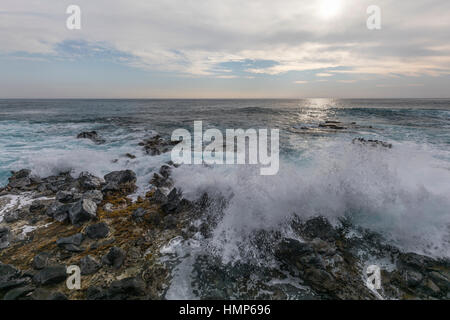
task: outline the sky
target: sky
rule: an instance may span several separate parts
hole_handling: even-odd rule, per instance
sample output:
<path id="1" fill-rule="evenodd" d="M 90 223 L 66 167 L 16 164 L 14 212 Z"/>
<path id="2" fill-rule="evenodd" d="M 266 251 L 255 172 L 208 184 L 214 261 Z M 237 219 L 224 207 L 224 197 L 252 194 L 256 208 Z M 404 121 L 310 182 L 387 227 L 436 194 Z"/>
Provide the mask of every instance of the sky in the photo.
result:
<path id="1" fill-rule="evenodd" d="M 0 0 L 0 98 L 320 98 L 450 98 L 450 0 L 276 0 L 77 0 Z M 65 21 L 71 16 L 65 12 L 70 5 L 77 5 L 81 10 L 81 30 L 69 30 Z M 380 7 L 381 29 L 369 30 L 366 22 L 371 15 L 366 12 L 370 4 Z"/>

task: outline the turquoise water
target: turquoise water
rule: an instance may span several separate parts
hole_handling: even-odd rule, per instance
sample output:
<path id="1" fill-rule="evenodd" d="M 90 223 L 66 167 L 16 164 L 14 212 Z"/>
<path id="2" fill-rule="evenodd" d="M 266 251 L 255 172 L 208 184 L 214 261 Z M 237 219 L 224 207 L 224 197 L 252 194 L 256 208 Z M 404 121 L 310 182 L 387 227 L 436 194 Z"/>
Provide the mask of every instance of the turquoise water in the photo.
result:
<path id="1" fill-rule="evenodd" d="M 219 167 L 183 166 L 174 172 L 175 181 L 188 197 L 195 198 L 204 191 L 221 193 L 230 199 L 229 206 L 217 228 L 212 244 L 227 260 L 245 254 L 238 249 L 252 232 L 263 229 L 278 229 L 290 215 L 295 214 L 305 217 L 321 214 L 333 219 L 350 216 L 361 225 L 379 231 L 406 249 L 433 255 L 450 256 L 449 226 L 450 222 L 450 100 L 440 99 L 352 100 L 306 99 L 302 100 L 0 100 L 0 185 L 6 185 L 11 170 L 27 168 L 42 176 L 69 170 L 76 174 L 86 170 L 101 176 L 113 170 L 132 169 L 137 173 L 140 192 L 145 192 L 152 173 L 165 161 L 169 160 L 170 154 L 153 157 L 144 154 L 138 144 L 143 138 L 157 132 L 169 137 L 174 129 L 182 127 L 192 130 L 193 121 L 202 120 L 204 128 L 280 128 L 280 172 L 275 176 L 262 178 L 252 166 Z M 392 149 L 362 148 L 350 143 L 356 136 L 381 140 L 394 144 Z M 337 132 L 317 130 L 318 124 L 327 120 L 335 120 L 347 123 L 356 122 L 357 127 Z M 96 130 L 108 143 L 96 146 L 92 141 L 76 139 L 76 135 L 83 130 Z M 123 157 L 127 152 L 137 156 L 133 160 Z"/>

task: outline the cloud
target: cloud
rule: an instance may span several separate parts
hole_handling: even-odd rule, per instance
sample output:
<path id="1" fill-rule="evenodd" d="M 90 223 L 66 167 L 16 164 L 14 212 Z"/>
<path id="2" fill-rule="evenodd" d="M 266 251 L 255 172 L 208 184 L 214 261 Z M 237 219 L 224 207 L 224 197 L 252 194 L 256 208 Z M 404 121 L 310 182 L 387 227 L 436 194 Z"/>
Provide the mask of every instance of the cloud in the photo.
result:
<path id="1" fill-rule="evenodd" d="M 334 75 L 330 73 L 317 73 L 316 76 L 319 77 L 331 77 Z"/>
<path id="2" fill-rule="evenodd" d="M 294 81 L 295 84 L 304 84 L 308 83 L 308 81 L 298 80 L 299 81 Z"/>
<path id="3" fill-rule="evenodd" d="M 447 43 L 450 37 L 450 1 L 443 0 L 414 0 L 402 2 L 397 1 L 379 0 L 377 4 L 382 8 L 382 30 L 370 31 L 365 27 L 366 9 L 372 1 L 358 0 L 340 1 L 341 5 L 331 11 L 324 7 L 324 1 L 290 0 L 275 1 L 269 0 L 251 1 L 226 0 L 176 0 L 154 1 L 118 0 L 76 1 L 82 11 L 82 31 L 70 31 L 65 28 L 66 10 L 68 3 L 57 1 L 2 0 L 0 7 L 0 53 L 14 55 L 22 53 L 62 58 L 76 58 L 77 51 L 75 47 L 60 50 L 66 44 L 81 41 L 90 47 L 99 49 L 98 56 L 105 55 L 135 68 L 175 73 L 184 75 L 224 78 L 228 72 L 217 68 L 222 64 L 232 62 L 259 61 L 271 61 L 271 65 L 251 65 L 240 70 L 248 76 L 264 75 L 277 76 L 292 72 L 318 71 L 317 77 L 334 74 L 359 74 L 390 77 L 402 76 L 441 76 L 450 74 L 450 47 Z M 110 57 L 114 52 L 119 53 L 123 57 Z"/>

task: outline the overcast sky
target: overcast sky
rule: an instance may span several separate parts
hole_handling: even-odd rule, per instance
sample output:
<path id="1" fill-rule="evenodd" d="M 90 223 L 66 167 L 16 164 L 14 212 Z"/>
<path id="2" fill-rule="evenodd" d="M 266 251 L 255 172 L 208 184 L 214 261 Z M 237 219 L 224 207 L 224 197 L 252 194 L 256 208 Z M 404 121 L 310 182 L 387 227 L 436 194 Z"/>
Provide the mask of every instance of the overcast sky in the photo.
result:
<path id="1" fill-rule="evenodd" d="M 0 0 L 0 98 L 202 98 L 241 98 L 362 97 L 373 98 L 396 97 L 450 97 L 450 0 L 315 0 L 146 0 Z M 81 30 L 66 29 L 66 9 L 71 3 L 81 7 Z M 368 5 L 378 5 L 381 9 L 381 30 L 368 30 L 366 25 Z"/>

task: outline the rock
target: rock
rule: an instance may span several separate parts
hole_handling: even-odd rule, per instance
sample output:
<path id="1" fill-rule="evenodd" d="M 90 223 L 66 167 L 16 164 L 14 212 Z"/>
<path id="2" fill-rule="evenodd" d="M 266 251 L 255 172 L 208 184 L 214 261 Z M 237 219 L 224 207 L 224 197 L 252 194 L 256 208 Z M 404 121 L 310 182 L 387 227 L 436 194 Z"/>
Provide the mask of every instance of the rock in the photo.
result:
<path id="1" fill-rule="evenodd" d="M 24 279 L 18 279 L 19 275 L 20 277 L 20 272 L 14 267 L 13 266 L 4 264 L 0 262 L 0 290 L 4 290 L 6 289 L 15 287 L 24 283 Z"/>
<path id="2" fill-rule="evenodd" d="M 39 200 L 34 200 L 30 206 L 29 211 L 32 213 L 37 213 L 45 209 L 46 207 L 46 206 L 43 202 Z"/>
<path id="3" fill-rule="evenodd" d="M 428 279 L 425 283 L 425 287 L 430 294 L 435 295 L 439 294 L 441 290 L 440 289 L 431 279 Z"/>
<path id="4" fill-rule="evenodd" d="M 140 279 L 131 277 L 127 278 L 121 280 L 113 281 L 108 289 L 107 293 L 108 299 L 115 300 L 121 300 L 137 296 L 141 296 L 145 294 L 145 283 Z"/>
<path id="5" fill-rule="evenodd" d="M 335 291 L 338 285 L 332 275 L 324 270 L 315 268 L 310 268 L 305 271 L 304 280 L 309 284 L 313 286 L 316 291 L 321 292 L 330 292 Z"/>
<path id="6" fill-rule="evenodd" d="M 372 139 L 367 140 L 363 138 L 356 138 L 352 140 L 353 145 L 354 144 L 359 143 L 357 144 L 368 145 L 374 147 L 382 147 L 390 149 L 392 148 L 392 144 L 377 140 L 370 140 Z"/>
<path id="7" fill-rule="evenodd" d="M 167 197 L 160 189 L 157 188 L 153 194 L 151 198 L 152 201 L 159 204 L 168 202 Z"/>
<path id="8" fill-rule="evenodd" d="M 174 215 L 170 214 L 168 214 L 168 215 L 164 217 L 164 228 L 167 229 L 175 229 L 177 226 L 177 220 Z"/>
<path id="9" fill-rule="evenodd" d="M 103 200 L 103 195 L 101 191 L 97 190 L 90 190 L 83 194 L 82 198 L 91 200 L 97 204 L 98 206 Z"/>
<path id="10" fill-rule="evenodd" d="M 53 290 L 51 291 L 47 289 L 41 288 L 36 288 L 30 297 L 33 300 L 38 300 L 42 301 L 45 300 L 67 300 L 67 296 L 62 293 L 58 291 L 54 292 Z"/>
<path id="11" fill-rule="evenodd" d="M 78 182 L 81 189 L 84 190 L 90 190 L 99 189 L 103 183 L 102 179 L 99 178 L 87 172 L 81 172 L 78 178 Z"/>
<path id="12" fill-rule="evenodd" d="M 8 223 L 12 223 L 18 221 L 19 219 L 19 212 L 17 211 L 12 211 L 8 212 L 3 216 L 4 220 Z"/>
<path id="13" fill-rule="evenodd" d="M 334 123 L 326 123 L 328 122 L 320 124 L 319 123 L 319 127 L 322 128 L 338 130 L 342 130 L 347 128 L 346 127 L 338 125 L 339 124 L 338 122 Z"/>
<path id="14" fill-rule="evenodd" d="M 123 171 L 118 171 L 112 172 L 104 176 L 105 182 L 106 180 L 106 185 L 102 189 L 103 192 L 115 192 L 120 191 L 123 189 L 131 191 L 135 189 L 136 175 L 133 171 L 129 170 L 125 170 Z"/>
<path id="15" fill-rule="evenodd" d="M 50 266 L 43 269 L 36 274 L 33 278 L 33 280 L 36 284 L 41 285 L 47 285 L 56 284 L 61 282 L 65 280 L 67 276 L 66 271 L 66 267 L 62 265 L 58 265 L 54 266 Z"/>
<path id="16" fill-rule="evenodd" d="M 47 209 L 46 214 L 56 220 L 60 222 L 63 222 L 69 219 L 69 212 L 73 205 L 71 204 L 63 204 L 57 201 L 56 201 Z"/>
<path id="17" fill-rule="evenodd" d="M 81 274 L 84 275 L 90 275 L 96 273 L 101 267 L 100 263 L 91 256 L 87 255 L 80 260 L 80 264 Z"/>
<path id="18" fill-rule="evenodd" d="M 102 257 L 102 263 L 113 267 L 118 270 L 122 265 L 125 259 L 125 254 L 124 250 L 118 247 L 112 247 L 108 253 Z"/>
<path id="19" fill-rule="evenodd" d="M 405 274 L 406 279 L 408 287 L 415 287 L 419 285 L 422 281 L 423 280 L 423 276 L 421 273 L 411 270 L 407 270 Z"/>
<path id="20" fill-rule="evenodd" d="M 84 239 L 84 238 L 83 234 L 79 233 L 76 234 L 68 237 L 57 239 L 56 243 L 59 247 L 71 252 L 80 252 L 84 251 L 83 249 L 79 248 L 79 247 Z"/>
<path id="21" fill-rule="evenodd" d="M 136 156 L 132 154 L 128 153 L 126 153 L 125 156 L 126 157 L 130 159 L 136 159 Z"/>
<path id="22" fill-rule="evenodd" d="M 69 213 L 69 217 L 72 224 L 77 224 L 85 222 L 90 220 L 91 219 L 96 218 L 97 205 L 92 200 L 86 199 L 82 199 L 79 201 L 70 208 Z"/>
<path id="23" fill-rule="evenodd" d="M 139 143 L 140 146 L 143 146 L 144 151 L 148 154 L 152 156 L 159 155 L 166 152 L 170 151 L 174 145 L 175 146 L 182 141 L 169 141 L 164 139 L 159 135 L 155 135 L 151 137 L 146 139 Z"/>
<path id="24" fill-rule="evenodd" d="M 86 299 L 89 300 L 103 300 L 107 298 L 107 294 L 106 290 L 96 286 L 92 286 L 88 288 L 86 294 Z"/>
<path id="25" fill-rule="evenodd" d="M 7 292 L 3 298 L 3 300 L 17 300 L 17 299 L 26 295 L 34 290 L 35 288 L 31 286 L 23 286 L 25 287 L 21 287 L 13 289 Z"/>
<path id="26" fill-rule="evenodd" d="M 162 205 L 161 208 L 164 213 L 169 214 L 175 213 L 181 210 L 180 206 L 181 200 L 181 192 L 178 191 L 177 188 L 173 188 L 172 190 L 167 197 L 167 202 Z"/>
<path id="27" fill-rule="evenodd" d="M 428 274 L 428 275 L 437 286 L 442 290 L 448 292 L 450 292 L 450 280 L 440 273 L 435 271 L 433 271 Z"/>
<path id="28" fill-rule="evenodd" d="M 104 144 L 106 141 L 100 137 L 96 131 L 90 131 L 88 132 L 82 132 L 77 135 L 77 139 L 88 139 L 92 141 L 96 144 Z"/>
<path id="29" fill-rule="evenodd" d="M 333 241 L 338 237 L 338 233 L 328 221 L 325 217 L 320 216 L 311 219 L 307 221 L 303 224 L 299 226 L 294 226 L 295 229 L 303 236 L 310 239 L 318 238 L 327 241 Z"/>
<path id="30" fill-rule="evenodd" d="M 30 185 L 31 183 L 31 171 L 27 169 L 23 169 L 17 172 L 12 172 L 12 176 L 7 180 L 9 181 L 8 185 L 10 188 L 14 188 L 21 189 L 26 187 Z"/>
<path id="31" fill-rule="evenodd" d="M 113 212 L 114 205 L 110 203 L 106 203 L 103 207 L 103 210 L 110 213 Z"/>
<path id="32" fill-rule="evenodd" d="M 10 245 L 11 237 L 11 233 L 9 228 L 5 227 L 0 227 L 0 250 L 6 248 Z"/>
<path id="33" fill-rule="evenodd" d="M 432 259 L 415 253 L 401 253 L 398 258 L 397 263 L 397 267 L 400 269 L 409 269 L 418 270 L 423 272 L 431 263 L 432 265 Z"/>
<path id="34" fill-rule="evenodd" d="M 47 253 L 39 253 L 33 258 L 33 262 L 32 264 L 34 269 L 39 270 L 43 269 L 44 268 L 48 265 L 49 254 Z"/>
<path id="35" fill-rule="evenodd" d="M 72 191 L 58 191 L 56 194 L 56 200 L 60 202 L 65 204 L 77 201 L 78 200 L 81 198 L 81 195 Z"/>
<path id="36" fill-rule="evenodd" d="M 290 266 L 293 266 L 299 269 L 303 268 L 306 261 L 302 261 L 302 258 L 307 257 L 314 255 L 314 250 L 311 245 L 307 243 L 303 243 L 297 240 L 287 238 L 282 241 L 275 252 L 275 256 L 281 261 Z"/>
<path id="37" fill-rule="evenodd" d="M 47 300 L 58 301 L 63 301 L 68 300 L 67 296 L 64 294 L 58 291 L 58 292 L 51 293 Z"/>
<path id="38" fill-rule="evenodd" d="M 89 238 L 94 239 L 99 239 L 104 238 L 108 236 L 109 230 L 108 226 L 105 222 L 101 222 L 96 224 L 91 225 L 86 228 L 86 234 Z"/>
<path id="39" fill-rule="evenodd" d="M 126 170 L 122 171 L 115 171 L 108 174 L 104 176 L 105 181 L 109 184 L 110 183 L 119 185 L 123 184 L 134 183 L 136 182 L 136 175 L 133 171 L 129 170 Z"/>
<path id="40" fill-rule="evenodd" d="M 142 222 L 144 215 L 148 212 L 143 208 L 139 208 L 135 210 L 132 215 L 132 219 L 137 222 Z"/>

